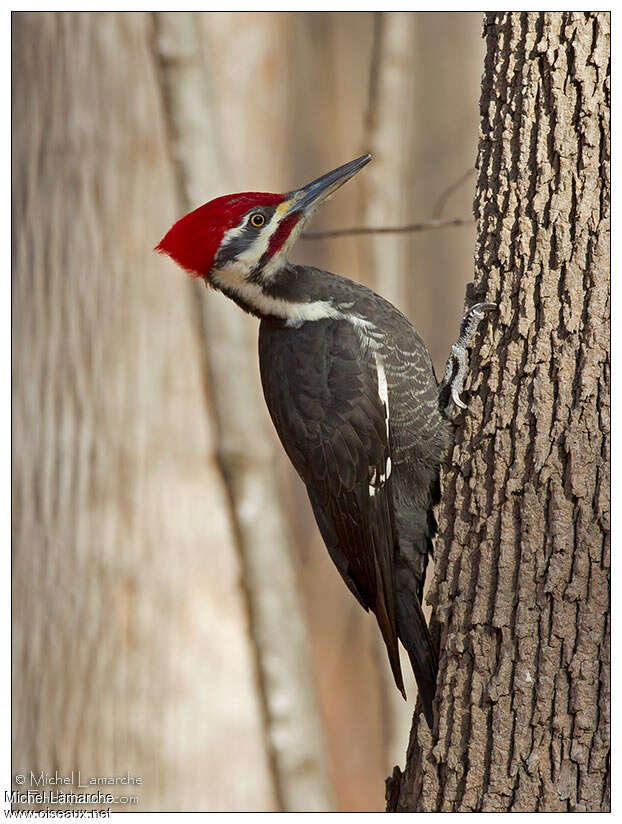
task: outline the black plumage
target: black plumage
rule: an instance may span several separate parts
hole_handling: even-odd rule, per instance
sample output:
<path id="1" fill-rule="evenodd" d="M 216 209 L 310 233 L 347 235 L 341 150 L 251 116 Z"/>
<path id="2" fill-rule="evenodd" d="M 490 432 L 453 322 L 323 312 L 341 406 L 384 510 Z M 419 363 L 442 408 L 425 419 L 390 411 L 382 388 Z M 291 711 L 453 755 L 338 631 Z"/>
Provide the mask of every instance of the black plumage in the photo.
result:
<path id="1" fill-rule="evenodd" d="M 325 302 L 329 317 L 297 325 L 275 317 L 263 317 L 260 325 L 259 348 L 262 383 L 267 404 L 281 443 L 306 486 L 318 526 L 330 554 L 343 579 L 365 609 L 374 611 L 383 636 L 397 686 L 404 693 L 398 653 L 398 637 L 408 652 L 418 684 L 427 721 L 431 726 L 437 662 L 420 602 L 435 525 L 431 507 L 437 495 L 439 465 L 448 441 L 448 424 L 439 411 L 438 388 L 428 351 L 408 320 L 387 301 L 359 284 L 316 269 L 286 264 L 269 285 L 271 296 L 290 301 Z"/>

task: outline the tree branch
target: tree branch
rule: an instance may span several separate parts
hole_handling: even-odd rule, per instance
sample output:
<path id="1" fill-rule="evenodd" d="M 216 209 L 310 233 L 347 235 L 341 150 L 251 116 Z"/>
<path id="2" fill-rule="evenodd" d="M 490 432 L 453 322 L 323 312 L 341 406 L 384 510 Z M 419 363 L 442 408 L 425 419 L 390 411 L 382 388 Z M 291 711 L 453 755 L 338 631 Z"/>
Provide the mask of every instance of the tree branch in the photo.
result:
<path id="1" fill-rule="evenodd" d="M 439 220 L 435 219 L 397 226 L 377 227 L 367 227 L 363 226 L 313 232 L 305 232 L 300 237 L 306 240 L 313 240 L 346 236 L 380 234 L 387 234 L 410 233 L 456 226 L 470 225 L 474 223 L 474 218 L 456 218 L 447 220 Z"/>

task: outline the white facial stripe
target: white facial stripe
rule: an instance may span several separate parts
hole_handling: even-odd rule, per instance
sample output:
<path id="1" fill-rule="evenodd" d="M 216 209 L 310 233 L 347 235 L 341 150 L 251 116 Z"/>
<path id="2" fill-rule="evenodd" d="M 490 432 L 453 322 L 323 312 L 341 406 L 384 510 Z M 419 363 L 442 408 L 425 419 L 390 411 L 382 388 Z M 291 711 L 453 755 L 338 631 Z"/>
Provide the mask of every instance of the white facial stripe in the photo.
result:
<path id="1" fill-rule="evenodd" d="M 237 260 L 246 264 L 250 270 L 257 264 L 268 247 L 270 241 L 270 237 L 278 224 L 278 208 L 271 219 L 263 228 L 248 247 L 235 258 Z M 251 211 L 243 222 L 231 229 L 227 229 L 223 236 L 220 246 L 221 249 L 233 242 L 243 234 L 253 213 Z"/>
<path id="2" fill-rule="evenodd" d="M 283 214 L 286 204 L 280 204 L 277 208 L 271 220 L 266 223 L 253 242 L 242 252 L 236 256 L 234 263 L 239 263 L 246 267 L 248 273 L 255 267 L 263 255 L 268 249 L 270 238 L 276 229 L 280 221 L 280 216 Z M 227 245 L 243 234 L 253 213 L 254 212 L 250 212 L 242 223 L 226 231 L 221 242 L 221 248 Z M 224 272 L 227 268 L 227 264 L 223 267 L 220 267 L 216 272 Z"/>

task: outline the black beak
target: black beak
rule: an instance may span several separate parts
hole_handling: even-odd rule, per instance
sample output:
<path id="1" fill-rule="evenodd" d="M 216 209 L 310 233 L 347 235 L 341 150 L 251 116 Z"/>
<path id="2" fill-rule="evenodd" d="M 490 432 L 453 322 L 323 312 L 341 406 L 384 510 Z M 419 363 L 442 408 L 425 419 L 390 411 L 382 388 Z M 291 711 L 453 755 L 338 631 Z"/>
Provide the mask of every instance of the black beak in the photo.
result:
<path id="1" fill-rule="evenodd" d="M 371 160 L 371 154 L 366 154 L 329 172 L 299 189 L 289 193 L 287 200 L 290 205 L 284 217 L 297 212 L 309 213 L 352 177 Z"/>

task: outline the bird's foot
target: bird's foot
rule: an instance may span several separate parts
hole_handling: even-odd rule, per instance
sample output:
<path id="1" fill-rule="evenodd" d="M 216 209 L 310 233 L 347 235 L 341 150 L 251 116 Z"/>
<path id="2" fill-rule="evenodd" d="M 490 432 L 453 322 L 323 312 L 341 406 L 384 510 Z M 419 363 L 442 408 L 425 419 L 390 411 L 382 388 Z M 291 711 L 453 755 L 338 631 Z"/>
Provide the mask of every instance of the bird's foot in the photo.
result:
<path id="1" fill-rule="evenodd" d="M 488 302 L 481 302 L 471 306 L 463 318 L 460 328 L 460 333 L 456 343 L 452 345 L 451 351 L 447 362 L 445 374 L 439 389 L 439 403 L 442 411 L 447 415 L 450 411 L 452 402 L 459 408 L 465 409 L 466 405 L 460 397 L 468 369 L 468 361 L 467 350 L 473 341 L 479 325 L 481 321 L 488 313 L 497 309 L 497 304 Z"/>

